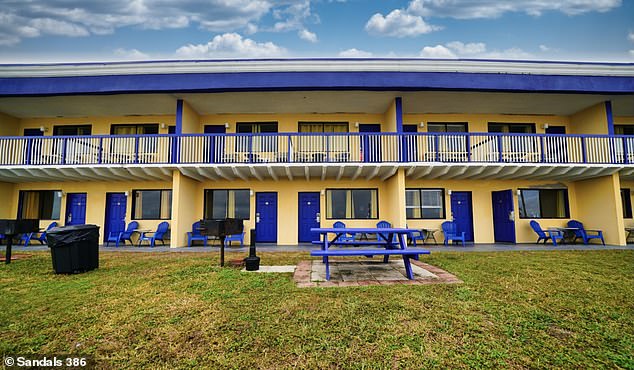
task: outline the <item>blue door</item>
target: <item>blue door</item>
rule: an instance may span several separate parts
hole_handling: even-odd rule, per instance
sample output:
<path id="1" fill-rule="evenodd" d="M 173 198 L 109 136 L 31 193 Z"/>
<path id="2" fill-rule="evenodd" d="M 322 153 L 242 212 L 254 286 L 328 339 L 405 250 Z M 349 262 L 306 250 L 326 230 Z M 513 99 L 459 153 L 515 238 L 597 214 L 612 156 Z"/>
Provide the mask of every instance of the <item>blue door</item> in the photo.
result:
<path id="1" fill-rule="evenodd" d="M 361 143 L 362 159 L 363 162 L 381 162 L 381 156 L 380 135 L 370 135 L 362 137 Z M 359 133 L 378 133 L 382 130 L 380 124 L 359 124 Z"/>
<path id="2" fill-rule="evenodd" d="M 80 225 L 85 224 L 86 212 L 86 193 L 67 193 L 66 214 L 65 225 Z"/>
<path id="3" fill-rule="evenodd" d="M 309 243 L 314 240 L 319 240 L 319 233 L 311 233 L 310 229 L 320 227 L 319 217 L 320 218 L 320 192 L 299 192 L 299 220 L 298 241 Z"/>
<path id="4" fill-rule="evenodd" d="M 260 192 L 256 194 L 256 242 L 271 243 L 277 242 L 277 193 L 273 192 Z"/>
<path id="5" fill-rule="evenodd" d="M 223 162 L 224 146 L 224 137 L 213 136 L 208 138 L 208 145 L 207 147 L 209 155 L 209 162 L 214 163 L 214 162 L 221 163 Z M 204 134 L 226 134 L 226 129 L 224 125 L 204 125 Z"/>
<path id="6" fill-rule="evenodd" d="M 125 231 L 125 220 L 126 214 L 127 198 L 124 193 L 107 193 L 106 196 L 105 222 L 104 231 L 104 241 L 110 233 L 117 233 Z"/>
<path id="7" fill-rule="evenodd" d="M 413 161 L 413 162 L 418 161 L 418 156 L 417 139 L 416 135 L 405 135 L 402 142 L 402 161 L 406 162 Z M 407 134 L 408 133 L 417 133 L 418 129 L 416 124 L 407 124 L 403 126 L 403 132 Z"/>
<path id="8" fill-rule="evenodd" d="M 457 227 L 457 232 L 465 232 L 465 237 L 466 241 L 474 241 L 473 220 L 472 199 L 471 192 L 461 192 L 453 191 L 451 195 L 451 210 L 454 221 Z"/>
<path id="9" fill-rule="evenodd" d="M 493 219 L 494 233 L 494 238 L 495 242 L 514 243 L 516 242 L 514 217 L 513 195 L 512 190 L 506 190 L 502 191 L 496 191 L 492 192 Z"/>

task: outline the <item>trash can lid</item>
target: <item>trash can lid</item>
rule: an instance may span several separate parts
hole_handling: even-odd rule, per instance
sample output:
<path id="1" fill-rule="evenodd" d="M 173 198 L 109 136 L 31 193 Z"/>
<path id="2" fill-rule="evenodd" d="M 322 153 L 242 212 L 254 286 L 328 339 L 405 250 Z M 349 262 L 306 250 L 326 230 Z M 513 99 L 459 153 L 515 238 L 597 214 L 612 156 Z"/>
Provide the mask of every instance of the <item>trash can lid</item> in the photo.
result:
<path id="1" fill-rule="evenodd" d="M 88 224 L 84 224 L 82 225 L 74 225 L 58 227 L 55 227 L 46 232 L 48 233 L 46 234 L 54 234 L 72 232 L 77 231 L 81 231 L 98 230 L 100 226 L 96 225 Z"/>

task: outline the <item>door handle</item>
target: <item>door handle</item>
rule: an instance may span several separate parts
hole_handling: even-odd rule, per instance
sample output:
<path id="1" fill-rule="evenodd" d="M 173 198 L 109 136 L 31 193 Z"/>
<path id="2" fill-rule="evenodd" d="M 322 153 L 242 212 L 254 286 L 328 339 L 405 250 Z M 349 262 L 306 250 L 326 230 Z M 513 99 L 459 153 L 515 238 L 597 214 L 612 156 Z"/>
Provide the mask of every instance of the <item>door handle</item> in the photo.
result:
<path id="1" fill-rule="evenodd" d="M 509 214 L 509 221 L 514 221 L 514 211 L 510 211 Z"/>
<path id="2" fill-rule="evenodd" d="M 260 221 L 260 213 L 256 213 L 256 223 L 259 223 Z"/>
<path id="3" fill-rule="evenodd" d="M 316 222 L 319 223 L 320 223 L 320 213 L 316 213 Z"/>
<path id="4" fill-rule="evenodd" d="M 67 220 L 67 222 L 71 222 L 72 220 L 72 213 L 69 213 Z"/>

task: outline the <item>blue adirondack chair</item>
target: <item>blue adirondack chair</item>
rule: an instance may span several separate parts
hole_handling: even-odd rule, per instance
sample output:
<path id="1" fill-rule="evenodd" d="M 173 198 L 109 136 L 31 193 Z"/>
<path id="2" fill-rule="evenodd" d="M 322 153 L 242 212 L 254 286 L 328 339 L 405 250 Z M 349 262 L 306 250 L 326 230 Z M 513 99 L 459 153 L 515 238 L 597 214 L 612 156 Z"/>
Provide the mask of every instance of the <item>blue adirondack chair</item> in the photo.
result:
<path id="1" fill-rule="evenodd" d="M 537 233 L 538 237 L 536 243 L 540 243 L 540 240 L 544 240 L 544 245 L 548 239 L 552 240 L 554 246 L 557 246 L 557 240 L 564 241 L 564 235 L 562 231 L 558 230 L 550 230 L 544 231 L 536 220 L 531 220 L 530 223 L 531 228 Z"/>
<path id="2" fill-rule="evenodd" d="M 42 245 L 46 243 L 46 235 L 47 231 L 48 231 L 54 227 L 57 227 L 58 223 L 56 222 L 51 222 L 45 230 L 46 231 L 38 232 L 26 233 L 21 236 L 19 243 L 24 242 L 24 246 L 28 246 L 31 241 L 35 240 L 39 241 Z"/>
<path id="3" fill-rule="evenodd" d="M 201 235 L 200 221 L 198 221 L 192 224 L 192 230 L 191 232 L 187 232 L 187 239 L 188 247 L 191 247 L 194 241 L 201 241 L 203 242 L 203 246 L 207 246 L 208 237 L 205 235 Z"/>
<path id="4" fill-rule="evenodd" d="M 106 240 L 106 246 L 108 246 L 110 242 L 114 242 L 117 248 L 120 242 L 123 242 L 124 246 L 127 239 L 132 245 L 133 243 L 131 237 L 135 230 L 138 229 L 138 222 L 132 220 L 128 225 L 124 232 L 110 232 Z"/>
<path id="5" fill-rule="evenodd" d="M 444 243 L 446 247 L 451 239 L 452 242 L 461 241 L 463 246 L 465 246 L 465 232 L 458 232 L 456 223 L 452 221 L 446 221 L 441 224 L 442 230 L 444 234 Z"/>
<path id="6" fill-rule="evenodd" d="M 341 242 L 347 242 L 354 241 L 354 235 L 351 235 L 347 233 L 344 233 L 337 238 L 336 241 Z M 333 224 L 333 228 L 345 228 L 346 226 L 343 222 L 339 221 L 338 221 Z"/>
<path id="7" fill-rule="evenodd" d="M 408 233 L 408 238 L 410 243 L 411 243 L 415 246 L 417 246 L 417 240 L 419 240 L 424 243 L 425 237 L 424 232 L 420 230 L 416 230 Z M 406 224 L 406 228 L 409 228 L 408 224 L 407 226 Z"/>
<path id="8" fill-rule="evenodd" d="M 244 245 L 244 238 L 245 232 L 241 232 L 243 233 L 231 235 L 227 235 L 225 238 L 225 246 L 231 246 L 231 242 L 234 241 L 238 241 L 240 242 L 240 246 L 243 247 Z"/>
<path id="9" fill-rule="evenodd" d="M 392 226 L 389 222 L 382 220 L 377 223 L 376 227 L 379 228 L 392 228 Z M 378 241 L 384 241 L 388 238 L 388 234 L 384 233 L 377 233 L 376 236 Z M 393 235 L 393 242 L 397 242 L 396 237 L 397 239 L 396 235 Z"/>
<path id="10" fill-rule="evenodd" d="M 139 238 L 138 244 L 140 245 L 143 241 L 149 242 L 150 246 L 154 248 L 156 241 L 161 241 L 161 245 L 165 245 L 165 237 L 169 229 L 169 222 L 162 222 L 157 226 L 157 230 L 154 232 L 142 232 Z"/>
<path id="11" fill-rule="evenodd" d="M 603 236 L 603 232 L 600 230 L 585 229 L 583 225 L 580 221 L 575 220 L 571 220 L 566 224 L 571 228 L 576 228 L 579 230 L 575 230 L 575 237 L 573 242 L 580 238 L 583 240 L 584 244 L 589 244 L 589 240 L 593 239 L 597 239 L 601 240 L 602 244 L 605 245 L 604 237 Z"/>

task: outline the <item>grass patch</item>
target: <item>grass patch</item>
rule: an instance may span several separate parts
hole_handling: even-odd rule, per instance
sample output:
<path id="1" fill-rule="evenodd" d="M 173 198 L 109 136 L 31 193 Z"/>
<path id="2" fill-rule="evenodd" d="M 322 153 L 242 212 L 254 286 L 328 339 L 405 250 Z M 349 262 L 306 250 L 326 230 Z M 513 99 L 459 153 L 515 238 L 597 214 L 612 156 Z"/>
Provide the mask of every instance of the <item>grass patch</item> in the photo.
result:
<path id="1" fill-rule="evenodd" d="M 0 267 L 0 354 L 80 354 L 94 356 L 102 367 L 125 368 L 151 367 L 155 368 L 228 367 L 233 368 L 344 367 L 365 368 L 554 368 L 634 368 L 634 251 L 560 251 L 484 253 L 436 253 L 422 260 L 451 272 L 465 282 L 458 285 L 375 286 L 342 288 L 296 288 L 290 274 L 247 274 L 233 268 L 219 268 L 217 253 L 101 253 L 101 269 L 80 275 L 53 275 L 49 254 L 41 253 Z M 263 265 L 293 264 L 308 257 L 307 253 L 260 253 Z M 243 254 L 228 254 L 227 259 L 240 258 Z"/>

